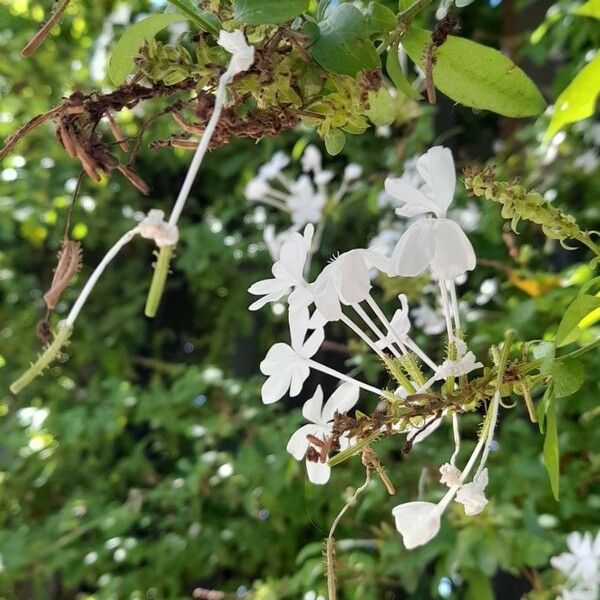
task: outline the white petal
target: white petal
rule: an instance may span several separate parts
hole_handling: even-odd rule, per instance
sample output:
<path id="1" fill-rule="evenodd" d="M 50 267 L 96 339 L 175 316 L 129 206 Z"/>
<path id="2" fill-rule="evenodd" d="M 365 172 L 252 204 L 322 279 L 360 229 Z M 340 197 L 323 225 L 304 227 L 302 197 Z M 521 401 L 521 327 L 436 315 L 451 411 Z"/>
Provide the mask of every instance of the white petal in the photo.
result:
<path id="1" fill-rule="evenodd" d="M 288 312 L 288 320 L 290 331 L 291 346 L 294 348 L 300 348 L 304 342 L 308 328 L 309 320 L 310 317 L 308 307 L 300 305 L 298 306 L 290 306 Z"/>
<path id="2" fill-rule="evenodd" d="M 432 275 L 440 279 L 454 279 L 475 268 L 476 264 L 475 254 L 470 241 L 457 223 L 448 219 L 435 219 L 434 224 L 434 251 L 431 263 Z"/>
<path id="3" fill-rule="evenodd" d="M 338 296 L 330 280 L 325 277 L 325 268 L 315 282 L 313 287 L 314 293 L 314 301 L 315 305 L 318 310 L 320 315 L 329 322 L 336 321 L 340 319 L 342 315 L 342 310 Z"/>
<path id="4" fill-rule="evenodd" d="M 390 258 L 383 253 L 372 249 L 361 249 L 361 253 L 369 267 L 374 268 L 387 275 L 392 275 L 392 263 Z"/>
<path id="5" fill-rule="evenodd" d="M 280 342 L 278 342 L 269 349 L 263 361 L 261 361 L 260 366 L 261 373 L 265 375 L 269 375 L 280 372 L 285 366 L 295 359 L 297 361 L 298 357 L 295 351 L 287 344 Z"/>
<path id="6" fill-rule="evenodd" d="M 441 424 L 443 419 L 443 415 L 433 420 L 433 421 L 423 429 L 412 439 L 413 446 L 423 441 L 438 429 Z"/>
<path id="7" fill-rule="evenodd" d="M 323 342 L 325 337 L 324 330 L 321 328 L 316 328 L 313 332 L 308 338 L 302 347 L 300 351 L 301 356 L 306 359 L 311 358 L 318 350 Z"/>
<path id="8" fill-rule="evenodd" d="M 389 195 L 405 203 L 401 207 L 396 208 L 396 212 L 399 216 L 408 217 L 412 217 L 432 212 L 436 214 L 439 210 L 438 205 L 409 183 L 403 178 L 392 178 L 388 177 L 385 181 L 385 189 Z"/>
<path id="9" fill-rule="evenodd" d="M 294 397 L 298 395 L 302 390 L 303 385 L 310 373 L 310 368 L 305 364 L 297 364 L 293 369 L 291 375 L 290 387 L 289 392 L 290 397 Z"/>
<path id="10" fill-rule="evenodd" d="M 310 224 L 307 224 L 303 232 L 303 237 L 306 248 L 309 249 L 311 246 L 314 233 L 314 226 L 312 223 L 308 223 Z"/>
<path id="11" fill-rule="evenodd" d="M 417 502 L 410 502 L 396 506 L 392 511 L 397 529 L 402 536 L 405 547 L 409 550 L 425 544 L 435 537 L 439 531 L 441 525 L 440 512 L 438 505 L 433 503 L 416 501 Z"/>
<path id="12" fill-rule="evenodd" d="M 322 485 L 328 482 L 330 477 L 330 473 L 331 469 L 326 463 L 321 463 L 313 462 L 306 460 L 306 467 L 309 480 L 313 483 L 318 485 Z"/>
<path id="13" fill-rule="evenodd" d="M 369 293 L 371 286 L 368 267 L 362 255 L 352 252 L 347 253 L 347 254 L 340 256 L 332 266 L 338 267 L 334 269 L 334 286 L 338 291 L 340 300 L 346 304 L 355 304 L 364 301 Z"/>
<path id="14" fill-rule="evenodd" d="M 447 210 L 453 198 L 456 184 L 456 177 L 454 161 L 451 151 L 447 148 L 440 146 L 436 146 L 428 150 L 428 152 L 420 157 L 417 162 L 417 168 L 419 173 L 426 183 L 426 188 L 428 195 L 435 203 L 438 207 L 437 215 L 444 218 Z"/>
<path id="15" fill-rule="evenodd" d="M 430 223 L 431 219 L 425 219 L 416 222 L 411 225 L 401 237 L 393 252 L 392 259 L 393 267 L 396 274 L 400 276 L 411 277 L 417 276 L 424 272 L 431 263 L 434 253 L 434 246 L 433 227 Z"/>
<path id="16" fill-rule="evenodd" d="M 349 382 L 345 382 L 337 388 L 333 394 L 330 397 L 323 408 L 322 415 L 322 421 L 326 423 L 332 421 L 336 411 L 340 413 L 345 413 L 357 403 L 360 389 L 356 384 Z"/>
<path id="17" fill-rule="evenodd" d="M 287 452 L 291 454 L 296 460 L 301 460 L 304 458 L 309 445 L 307 435 L 316 435 L 320 430 L 318 426 L 311 423 L 303 426 L 293 433 L 288 442 L 286 448 Z"/>
<path id="18" fill-rule="evenodd" d="M 323 391 L 321 385 L 318 385 L 313 396 L 303 404 L 302 414 L 305 419 L 313 423 L 319 424 L 323 422 L 321 415 L 322 414 L 323 400 Z"/>
<path id="19" fill-rule="evenodd" d="M 278 374 L 269 376 L 263 384 L 261 391 L 261 396 L 263 404 L 270 404 L 278 401 L 285 395 L 289 388 L 290 384 L 290 377 L 291 375 L 289 371 L 284 371 Z"/>

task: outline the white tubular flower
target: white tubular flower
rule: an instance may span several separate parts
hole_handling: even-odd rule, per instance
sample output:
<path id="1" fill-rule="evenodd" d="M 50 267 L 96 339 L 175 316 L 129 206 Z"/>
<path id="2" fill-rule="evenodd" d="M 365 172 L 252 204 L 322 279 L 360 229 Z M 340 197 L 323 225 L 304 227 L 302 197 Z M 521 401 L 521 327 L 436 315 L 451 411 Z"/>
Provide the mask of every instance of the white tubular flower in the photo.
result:
<path id="1" fill-rule="evenodd" d="M 306 147 L 302 156 L 301 161 L 302 170 L 306 173 L 311 172 L 315 174 L 322 170 L 322 157 L 321 153 L 317 147 L 311 144 Z"/>
<path id="2" fill-rule="evenodd" d="M 258 175 L 248 182 L 243 193 L 248 201 L 259 201 L 267 197 L 271 188 L 265 179 Z"/>
<path id="3" fill-rule="evenodd" d="M 291 217 L 293 222 L 296 226 L 300 227 L 308 223 L 317 223 L 321 220 L 323 208 L 326 201 L 326 197 L 315 189 L 310 179 L 307 175 L 303 175 L 296 181 L 291 184 L 291 192 L 286 201 L 287 206 L 291 213 Z"/>
<path id="4" fill-rule="evenodd" d="M 359 387 L 351 382 L 340 385 L 323 407 L 323 391 L 320 385 L 316 388 L 315 394 L 303 405 L 302 414 L 310 423 L 299 428 L 291 437 L 287 445 L 287 451 L 297 460 L 303 460 L 310 445 L 307 435 L 311 435 L 319 439 L 324 440 L 331 435 L 335 412 L 345 413 L 357 403 L 359 396 Z M 330 467 L 325 463 L 306 460 L 307 474 L 311 482 L 320 485 L 325 484 L 330 478 Z M 343 450 L 351 444 L 347 437 L 340 437 L 340 449 Z"/>
<path id="5" fill-rule="evenodd" d="M 361 166 L 355 163 L 351 163 L 346 166 L 344 171 L 343 178 L 346 182 L 350 182 L 354 181 L 358 179 L 362 176 L 363 170 Z"/>
<path id="6" fill-rule="evenodd" d="M 411 325 L 409 317 L 409 308 L 407 298 L 405 294 L 400 294 L 398 297 L 401 304 L 401 308 L 395 311 L 394 315 L 390 323 L 392 329 L 400 340 L 404 342 L 406 339 L 410 330 Z M 374 344 L 379 348 L 383 349 L 396 342 L 396 336 L 394 336 L 392 332 L 388 332 L 386 336 L 383 340 L 379 340 Z"/>
<path id="7" fill-rule="evenodd" d="M 488 471 L 486 467 L 469 483 L 463 484 L 456 494 L 456 501 L 463 504 L 466 516 L 473 516 L 480 513 L 488 503 L 487 499 L 484 492 L 488 482 Z"/>
<path id="8" fill-rule="evenodd" d="M 263 240 L 272 259 L 275 263 L 279 258 L 282 245 L 292 239 L 292 234 L 297 233 L 292 229 L 288 229 L 281 232 L 277 233 L 273 224 L 267 224 L 263 231 Z"/>
<path id="9" fill-rule="evenodd" d="M 439 469 L 441 477 L 440 478 L 440 482 L 450 488 L 461 485 L 461 480 L 462 472 L 458 468 L 454 466 L 449 463 L 444 463 Z"/>
<path id="10" fill-rule="evenodd" d="M 403 204 L 395 210 L 397 214 L 404 217 L 411 217 L 434 214 L 435 218 L 420 220 L 410 225 L 396 246 L 392 258 L 397 275 L 411 277 L 419 275 L 429 267 L 434 278 L 441 279 L 454 279 L 475 268 L 476 261 L 473 247 L 465 234 L 456 222 L 446 218 L 448 208 L 453 198 L 456 184 L 455 166 L 450 150 L 440 146 L 435 146 L 417 160 L 417 170 L 424 183 L 419 190 L 408 178 L 386 178 L 385 187 L 388 194 Z"/>
<path id="11" fill-rule="evenodd" d="M 141 237 L 154 240 L 158 247 L 171 246 L 177 244 L 179 237 L 179 232 L 176 225 L 169 225 L 164 219 L 164 211 L 157 209 L 151 209 L 146 217 L 139 223 L 138 230 Z"/>
<path id="12" fill-rule="evenodd" d="M 244 35 L 239 29 L 232 32 L 227 32 L 222 29 L 219 34 L 218 42 L 217 43 L 232 55 L 227 71 L 232 79 L 237 74 L 248 70 L 254 61 L 254 54 L 255 50 L 253 46 L 248 44 Z"/>
<path id="13" fill-rule="evenodd" d="M 282 244 L 279 254 L 279 258 L 272 267 L 273 278 L 259 281 L 255 283 L 248 289 L 249 293 L 263 297 L 251 304 L 249 310 L 257 310 L 270 302 L 275 302 L 291 292 L 294 288 L 307 286 L 302 273 L 311 247 L 314 226 L 308 224 L 302 234 L 295 232 L 290 233 L 289 238 Z"/>
<path id="14" fill-rule="evenodd" d="M 321 315 L 328 321 L 336 321 L 342 317 L 342 304 L 349 305 L 360 303 L 367 298 L 371 289 L 370 269 L 375 268 L 385 273 L 390 273 L 390 263 L 389 258 L 377 252 L 365 249 L 355 249 L 340 255 L 324 268 L 313 284 L 314 303 Z"/>
<path id="15" fill-rule="evenodd" d="M 429 502 L 416 501 L 398 505 L 392 509 L 392 513 L 395 519 L 395 524 L 398 531 L 402 536 L 405 547 L 409 550 L 426 544 L 430 541 L 438 534 L 441 524 L 441 510 L 439 505 Z"/>
<path id="16" fill-rule="evenodd" d="M 570 551 L 551 558 L 550 562 L 552 567 L 560 571 L 571 581 L 594 582 L 596 586 L 600 586 L 600 530 L 595 538 L 588 532 L 583 534 L 579 532 L 572 532 L 567 537 L 567 545 Z"/>
<path id="17" fill-rule="evenodd" d="M 282 151 L 278 151 L 273 155 L 269 161 L 260 167 L 259 172 L 259 177 L 265 180 L 269 180 L 278 176 L 285 167 L 289 164 L 290 160 L 288 155 Z"/>
<path id="18" fill-rule="evenodd" d="M 429 268 L 433 277 L 437 279 L 455 279 L 474 269 L 476 265 L 476 257 L 470 241 L 457 223 L 449 219 L 441 218 L 428 218 L 419 220 L 412 224 L 402 236 L 393 252 L 392 259 L 395 274 L 399 276 L 410 277 L 418 276 Z"/>
<path id="19" fill-rule="evenodd" d="M 297 396 L 300 392 L 305 381 L 309 377 L 310 369 L 306 362 L 316 353 L 324 339 L 324 333 L 322 329 L 317 329 L 301 346 L 294 348 L 286 343 L 276 343 L 269 350 L 260 365 L 260 371 L 268 377 L 262 387 L 261 393 L 263 404 L 270 404 L 280 400 L 288 391 L 291 397 Z"/>

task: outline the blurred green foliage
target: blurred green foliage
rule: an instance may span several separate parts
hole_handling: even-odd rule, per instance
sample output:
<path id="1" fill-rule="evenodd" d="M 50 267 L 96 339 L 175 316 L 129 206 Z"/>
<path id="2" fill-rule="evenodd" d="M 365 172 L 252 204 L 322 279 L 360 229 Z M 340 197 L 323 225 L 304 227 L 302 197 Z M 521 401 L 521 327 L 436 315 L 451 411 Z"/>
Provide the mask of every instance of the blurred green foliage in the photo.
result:
<path id="1" fill-rule="evenodd" d="M 325 594 L 320 539 L 363 474 L 358 459 L 334 470 L 331 482 L 323 488 L 307 484 L 303 467 L 285 453 L 285 443 L 300 421 L 299 402 L 261 405 L 257 364 L 270 344 L 284 335 L 285 319 L 273 313 L 248 314 L 247 285 L 266 276 L 271 262 L 262 242 L 261 223 L 241 195 L 245 183 L 276 149 L 291 151 L 314 135 L 305 129 L 254 145 L 238 140 L 209 156 L 182 221 L 182 240 L 157 320 L 143 318 L 143 306 L 151 275 L 152 251 L 139 241 L 127 248 L 103 278 L 83 312 L 64 359 L 17 398 L 7 394 L 8 384 L 40 350 L 34 327 L 43 314 L 41 296 L 49 282 L 79 166 L 62 152 L 48 125 L 23 141 L 0 166 L 0 595 L 7 599 L 185 599 L 197 586 L 261 600 L 312 598 Z M 375 447 L 399 493 L 391 499 L 376 480 L 338 528 L 339 585 L 343 599 L 364 600 L 387 598 L 516 598 L 536 584 L 530 598 L 551 599 L 554 574 L 547 570 L 549 556 L 561 551 L 567 531 L 597 529 L 600 524 L 600 446 L 597 433 L 600 356 L 586 357 L 586 382 L 579 394 L 558 401 L 561 501 L 555 503 L 542 463 L 542 439 L 521 405 L 502 412 L 497 449 L 490 458 L 489 508 L 473 519 L 453 509 L 439 536 L 425 548 L 407 553 L 392 525 L 391 506 L 417 496 L 418 480 L 429 495 L 440 463 L 452 451 L 451 432 L 443 427 L 403 461 L 394 438 Z M 364 166 L 366 184 L 348 197 L 327 226 L 321 257 L 366 244 L 377 231 L 380 212 L 375 199 L 387 171 L 400 173 L 404 161 L 431 143 L 451 144 L 461 165 L 495 156 L 499 177 L 518 176 L 573 215 L 588 229 L 598 228 L 600 123 L 589 119 L 571 127 L 561 143 L 539 146 L 549 117 L 513 125 L 495 116 L 441 103 L 436 108 L 423 105 L 386 138 L 370 134 L 349 138 L 342 154 L 329 162 L 340 171 L 348 160 Z M 468 329 L 476 354 L 500 340 L 510 326 L 521 340 L 551 338 L 579 285 L 592 277 L 585 251 L 568 251 L 545 239 L 537 227 L 520 224 L 521 235 L 509 238 L 497 206 L 481 200 L 479 229 L 470 234 L 481 264 L 460 291 L 472 308 Z M 17 55 L 44 17 L 48 3 L 32 0 L 0 0 L 0 133 L 3 137 L 74 90 L 100 87 L 91 68 L 101 56 L 102 33 L 108 31 L 107 45 L 124 28 L 105 19 L 122 4 L 116 1 L 74 2 L 58 32 L 28 61 Z M 151 200 L 142 198 L 118 175 L 97 186 L 86 181 L 73 212 L 71 235 L 83 242 L 85 267 L 57 309 L 60 318 L 107 247 L 126 229 L 135 211 L 170 207 L 190 156 L 182 150 L 142 148 L 136 167 L 152 188 Z M 530 43 L 526 27 L 503 33 L 520 39 L 520 55 L 545 68 L 528 67 L 550 102 L 566 87 L 600 40 L 592 18 L 572 15 L 538 30 Z M 460 15 L 468 36 L 499 47 L 502 16 L 515 5 L 505 3 L 493 8 L 478 2 Z M 142 114 L 123 111 L 118 120 L 130 136 L 136 133 Z M 493 277 L 500 286 L 487 303 L 478 305 L 481 283 Z M 148 138 L 169 136 L 170 124 L 159 120 L 149 129 Z M 524 13 L 544 18 L 536 3 L 521 2 Z M 154 10 L 144 2 L 130 1 L 133 15 Z M 572 3 L 558 1 L 551 9 L 565 15 Z M 593 324 L 583 336 L 588 341 L 600 334 Z M 470 419 L 470 440 L 476 436 L 477 418 Z M 344 343 L 341 331 L 333 330 L 333 337 Z M 509 592 L 506 573 L 517 588 Z"/>

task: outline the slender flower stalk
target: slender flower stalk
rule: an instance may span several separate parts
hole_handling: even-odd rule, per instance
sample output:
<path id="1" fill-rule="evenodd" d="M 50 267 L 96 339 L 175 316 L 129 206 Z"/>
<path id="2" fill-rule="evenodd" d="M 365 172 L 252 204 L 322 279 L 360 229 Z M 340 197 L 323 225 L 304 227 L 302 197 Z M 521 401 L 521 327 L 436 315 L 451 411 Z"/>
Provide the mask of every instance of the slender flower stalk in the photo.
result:
<path id="1" fill-rule="evenodd" d="M 361 388 L 374 394 L 381 398 L 385 394 L 384 390 L 375 387 L 353 378 L 347 375 L 311 359 L 307 359 L 306 364 L 311 368 L 338 379 L 344 381 L 356 384 Z"/>

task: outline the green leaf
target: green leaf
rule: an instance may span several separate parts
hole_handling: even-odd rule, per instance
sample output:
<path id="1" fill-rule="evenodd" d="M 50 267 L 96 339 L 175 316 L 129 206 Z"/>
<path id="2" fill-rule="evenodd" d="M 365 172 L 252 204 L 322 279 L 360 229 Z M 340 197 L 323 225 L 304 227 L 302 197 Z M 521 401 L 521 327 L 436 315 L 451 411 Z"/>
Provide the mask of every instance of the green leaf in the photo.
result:
<path id="1" fill-rule="evenodd" d="M 579 322 L 591 312 L 600 306 L 600 298 L 585 294 L 581 294 L 572 302 L 566 310 L 559 325 L 556 336 L 556 346 L 561 347 L 577 340 L 582 330 L 578 326 Z"/>
<path id="2" fill-rule="evenodd" d="M 200 29 L 216 35 L 222 27 L 220 19 L 214 14 L 196 7 L 191 4 L 189 0 L 167 0 L 170 4 L 176 8 L 184 15 L 195 25 Z"/>
<path id="3" fill-rule="evenodd" d="M 545 102 L 540 92 L 528 76 L 508 58 L 498 51 L 466 39 L 450 35 L 445 43 L 436 50 L 436 61 L 433 70 L 433 79 L 436 87 L 443 93 L 458 103 L 474 108 L 489 110 L 499 114 L 511 117 L 523 117 L 537 115 L 545 109 Z M 430 32 L 412 26 L 400 39 L 412 61 L 425 70 L 425 51 L 431 40 Z"/>
<path id="4" fill-rule="evenodd" d="M 541 359 L 542 363 L 540 367 L 540 373 L 544 375 L 551 373 L 553 366 L 555 354 L 555 346 L 553 342 L 544 341 L 538 344 L 533 350 L 533 354 L 536 359 Z"/>
<path id="5" fill-rule="evenodd" d="M 132 70 L 134 65 L 134 59 L 142 45 L 147 41 L 153 38 L 156 34 L 169 25 L 176 22 L 184 20 L 184 16 L 178 15 L 156 14 L 134 24 L 126 30 L 114 46 L 108 65 L 108 74 L 114 85 L 119 85 L 123 83 Z"/>
<path id="6" fill-rule="evenodd" d="M 308 0 L 235 0 L 234 5 L 234 15 L 236 19 L 244 23 L 253 24 L 276 24 L 285 22 L 293 19 L 307 10 L 309 2 Z"/>
<path id="7" fill-rule="evenodd" d="M 386 33 L 392 30 L 396 27 L 396 15 L 391 9 L 377 2 L 373 1 L 369 3 L 367 11 L 367 19 L 369 30 L 371 34 L 382 33 Z"/>
<path id="8" fill-rule="evenodd" d="M 589 0 L 582 5 L 576 8 L 572 13 L 583 16 L 588 16 L 593 18 L 600 19 L 600 0 Z"/>
<path id="9" fill-rule="evenodd" d="M 560 130 L 567 125 L 588 118 L 594 114 L 597 99 L 600 93 L 600 52 L 598 52 L 593 60 L 588 63 L 577 75 L 559 96 L 556 101 L 553 114 L 543 140 L 548 141 Z"/>
<path id="10" fill-rule="evenodd" d="M 325 68 L 336 73 L 356 76 L 359 71 L 366 69 L 376 69 L 380 67 L 380 61 L 379 56 L 373 44 L 368 38 L 369 32 L 367 20 L 361 11 L 351 4 L 343 3 L 327 14 L 326 18 L 318 24 L 319 28 L 319 34 L 309 49 L 315 61 Z"/>
<path id="11" fill-rule="evenodd" d="M 335 156 L 341 152 L 345 145 L 346 138 L 344 133 L 341 130 L 337 129 L 331 131 L 327 134 L 324 137 L 325 146 L 327 151 L 331 156 Z"/>
<path id="12" fill-rule="evenodd" d="M 543 456 L 544 464 L 548 473 L 551 487 L 554 497 L 558 502 L 559 496 L 559 464 L 560 460 L 558 442 L 556 407 L 556 401 L 555 396 L 551 394 L 549 400 L 548 408 L 546 414 L 546 433 L 543 448 Z"/>
<path id="13" fill-rule="evenodd" d="M 420 100 L 421 96 L 419 92 L 414 88 L 412 86 L 406 77 L 400 65 L 398 53 L 398 44 L 391 46 L 387 54 L 386 67 L 387 73 L 398 91 L 413 100 Z"/>
<path id="14" fill-rule="evenodd" d="M 555 361 L 552 373 L 554 384 L 554 397 L 561 398 L 569 396 L 577 392 L 583 384 L 585 377 L 585 370 L 582 363 L 575 359 L 567 359 L 560 361 Z"/>
<path id="15" fill-rule="evenodd" d="M 395 118 L 396 102 L 389 92 L 385 87 L 381 87 L 380 90 L 369 92 L 369 108 L 365 113 L 375 126 L 383 126 L 391 124 Z"/>
<path id="16" fill-rule="evenodd" d="M 544 395 L 542 399 L 539 403 L 537 409 L 537 415 L 538 425 L 540 433 L 544 434 L 545 424 L 545 420 L 548 408 L 550 401 L 553 396 L 553 382 L 551 381 L 545 391 Z"/>

